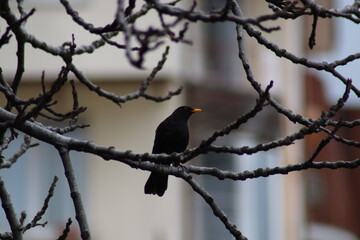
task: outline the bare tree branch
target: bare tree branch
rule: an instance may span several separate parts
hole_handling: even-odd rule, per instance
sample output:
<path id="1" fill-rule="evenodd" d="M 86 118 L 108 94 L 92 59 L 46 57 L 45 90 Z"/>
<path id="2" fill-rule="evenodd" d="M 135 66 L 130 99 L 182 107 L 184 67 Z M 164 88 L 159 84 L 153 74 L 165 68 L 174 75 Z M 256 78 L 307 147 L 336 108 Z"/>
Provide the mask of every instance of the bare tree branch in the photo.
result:
<path id="1" fill-rule="evenodd" d="M 168 46 L 162 56 L 162 59 L 158 62 L 157 66 L 153 69 L 149 76 L 143 81 L 139 89 L 138 89 L 132 93 L 127 94 L 123 96 L 120 96 L 102 89 L 89 80 L 84 76 L 82 72 L 77 69 L 76 66 L 71 63 L 69 66 L 71 71 L 72 71 L 79 81 L 89 88 L 89 90 L 94 91 L 100 96 L 104 97 L 110 100 L 120 106 L 121 104 L 131 100 L 134 100 L 140 97 L 143 97 L 147 99 L 159 102 L 164 101 L 169 99 L 173 96 L 179 95 L 183 89 L 180 88 L 174 92 L 169 92 L 168 96 L 162 97 L 154 97 L 147 94 L 145 92 L 158 72 L 162 69 L 167 59 L 167 56 L 169 52 L 169 48 Z"/>
<path id="2" fill-rule="evenodd" d="M 62 160 L 65 172 L 65 176 L 66 176 L 71 194 L 70 194 L 73 201 L 74 206 L 77 220 L 80 228 L 81 234 L 81 238 L 84 240 L 90 240 L 91 238 L 90 233 L 90 229 L 87 222 L 86 213 L 85 209 L 82 202 L 80 192 L 77 185 L 74 169 L 73 169 L 69 154 L 69 150 L 65 148 L 58 145 L 57 149 Z"/>
<path id="3" fill-rule="evenodd" d="M 355 159 L 350 161 L 320 162 L 306 161 L 302 163 L 284 166 L 285 167 L 261 168 L 251 171 L 248 170 L 240 173 L 236 173 L 231 171 L 227 171 L 221 170 L 217 168 L 203 167 L 193 166 L 191 165 L 184 167 L 187 172 L 195 174 L 204 175 L 210 175 L 216 177 L 221 180 L 226 179 L 239 180 L 244 181 L 248 179 L 260 178 L 261 177 L 266 177 L 279 174 L 284 175 L 288 174 L 292 172 L 305 170 L 310 169 L 335 169 L 346 168 L 350 169 L 360 167 L 360 159 Z"/>
<path id="4" fill-rule="evenodd" d="M 182 163 L 184 163 L 198 155 L 205 152 L 213 142 L 215 142 L 217 138 L 230 134 L 233 130 L 237 129 L 243 124 L 250 120 L 252 118 L 263 109 L 263 106 L 266 100 L 268 100 L 270 96 L 269 93 L 270 90 L 273 85 L 272 81 L 266 89 L 265 92 L 260 95 L 260 97 L 257 101 L 255 106 L 247 113 L 243 115 L 230 124 L 224 128 L 215 132 L 206 140 L 202 141 L 200 145 L 196 148 L 192 150 L 190 154 L 184 159 L 183 158 Z"/>
<path id="5" fill-rule="evenodd" d="M 12 239 L 17 240 L 22 240 L 23 236 L 21 230 L 20 224 L 17 218 L 10 196 L 7 191 L 5 184 L 2 177 L 0 175 L 0 196 L 2 204 L 2 207 L 4 211 L 11 229 L 12 235 Z"/>
<path id="6" fill-rule="evenodd" d="M 225 226 L 234 237 L 235 239 L 240 240 L 247 240 L 247 238 L 238 230 L 236 225 L 230 221 L 224 212 L 219 208 L 215 202 L 215 201 L 211 195 L 188 174 L 185 172 L 181 172 L 183 173 L 181 176 L 193 189 L 196 192 L 204 199 L 211 208 L 215 216 L 218 217 Z"/>

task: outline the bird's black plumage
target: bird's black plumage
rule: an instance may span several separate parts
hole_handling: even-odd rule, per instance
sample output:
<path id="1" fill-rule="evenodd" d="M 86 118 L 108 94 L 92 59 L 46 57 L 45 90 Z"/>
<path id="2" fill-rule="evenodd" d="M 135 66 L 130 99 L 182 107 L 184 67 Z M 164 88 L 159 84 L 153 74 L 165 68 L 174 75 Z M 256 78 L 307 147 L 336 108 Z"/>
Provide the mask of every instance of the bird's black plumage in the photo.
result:
<path id="1" fill-rule="evenodd" d="M 201 111 L 200 109 L 195 109 L 187 106 L 183 106 L 178 108 L 157 127 L 155 137 L 152 153 L 157 154 L 165 153 L 167 154 L 183 152 L 186 148 L 188 144 L 189 140 L 189 132 L 187 122 L 190 117 L 193 113 Z M 144 192 L 147 194 L 156 194 L 161 197 L 167 189 L 168 176 L 169 175 L 155 172 L 152 172 L 149 177 L 145 185 Z"/>

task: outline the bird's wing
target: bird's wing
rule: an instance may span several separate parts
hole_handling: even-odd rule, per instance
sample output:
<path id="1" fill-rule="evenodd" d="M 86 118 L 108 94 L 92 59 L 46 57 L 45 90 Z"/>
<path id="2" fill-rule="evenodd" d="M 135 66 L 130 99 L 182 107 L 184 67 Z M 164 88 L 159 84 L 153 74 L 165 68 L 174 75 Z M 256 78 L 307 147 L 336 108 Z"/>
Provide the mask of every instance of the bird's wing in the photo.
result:
<path id="1" fill-rule="evenodd" d="M 189 140 L 189 135 L 187 125 L 181 124 L 173 124 L 164 121 L 164 122 L 160 124 L 156 131 L 155 141 L 154 139 L 153 153 L 163 153 L 170 154 L 176 152 L 181 152 L 185 150 Z"/>

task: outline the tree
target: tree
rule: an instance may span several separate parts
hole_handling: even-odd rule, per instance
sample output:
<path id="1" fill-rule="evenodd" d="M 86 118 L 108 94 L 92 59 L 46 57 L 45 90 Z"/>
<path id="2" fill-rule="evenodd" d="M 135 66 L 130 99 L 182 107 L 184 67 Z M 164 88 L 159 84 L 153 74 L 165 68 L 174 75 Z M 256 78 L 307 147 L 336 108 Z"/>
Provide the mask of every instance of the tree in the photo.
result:
<path id="1" fill-rule="evenodd" d="M 310 16 L 313 20 L 311 33 L 309 37 L 309 48 L 315 47 L 318 18 L 340 18 L 356 23 L 360 22 L 359 1 L 341 9 L 328 9 L 312 1 L 305 0 L 297 1 L 267 0 L 268 7 L 271 13 L 252 18 L 243 14 L 238 2 L 234 0 L 223 1 L 220 8 L 204 12 L 199 2 L 193 0 L 189 8 L 176 1 L 164 3 L 157 0 L 148 0 L 143 3 L 135 0 L 117 1 L 114 20 L 104 26 L 96 27 L 82 18 L 67 0 L 59 1 L 73 21 L 98 39 L 87 45 L 80 45 L 74 37 L 60 46 L 52 46 L 26 31 L 26 23 L 36 12 L 35 7 L 29 11 L 25 10 L 23 1 L 18 1 L 13 7 L 8 0 L 0 0 L 0 15 L 7 25 L 1 29 L 0 50 L 11 41 L 15 41 L 17 45 L 17 69 L 12 81 L 3 74 L 7 69 L 0 70 L 0 90 L 5 101 L 0 108 L 0 152 L 6 149 L 20 132 L 25 134 L 24 142 L 18 152 L 8 159 L 1 158 L 0 168 L 10 168 L 30 148 L 37 146 L 30 140 L 34 138 L 55 147 L 62 161 L 81 234 L 81 239 L 91 239 L 91 231 L 88 225 L 86 214 L 79 191 L 69 152 L 74 151 L 96 155 L 106 160 L 113 160 L 139 170 L 164 172 L 182 179 L 209 205 L 214 215 L 236 239 L 246 239 L 242 232 L 227 216 L 210 194 L 194 179 L 192 175 L 208 175 L 221 179 L 230 179 L 237 181 L 283 174 L 311 169 L 322 169 L 357 168 L 360 164 L 360 159 L 350 159 L 332 162 L 316 161 L 317 157 L 331 141 L 359 148 L 359 142 L 337 135 L 340 129 L 358 127 L 359 120 L 338 119 L 337 115 L 347 102 L 350 92 L 360 97 L 360 92 L 351 79 L 339 73 L 337 68 L 359 59 L 360 53 L 355 53 L 332 62 L 316 62 L 296 55 L 270 41 L 264 33 L 271 33 L 282 30 L 279 26 L 269 27 L 275 20 L 283 19 L 287 21 Z M 157 102 L 165 101 L 182 93 L 182 88 L 169 92 L 166 96 L 158 97 L 148 94 L 147 90 L 166 62 L 169 50 L 165 43 L 190 44 L 192 40 L 187 38 L 188 29 L 199 22 L 210 24 L 221 22 L 232 22 L 235 27 L 238 56 L 242 64 L 248 83 L 257 94 L 257 100 L 250 110 L 202 141 L 198 146 L 182 153 L 169 155 L 137 154 L 129 150 L 121 151 L 114 148 L 66 136 L 63 134 L 90 126 L 78 123 L 78 118 L 87 109 L 80 106 L 74 81 L 69 80 L 69 74 L 73 74 L 77 81 L 102 98 L 109 100 L 109 104 L 123 105 L 132 100 L 142 98 Z M 324 110 L 319 118 L 309 118 L 284 106 L 272 97 L 271 90 L 276 79 L 272 81 L 265 87 L 260 85 L 253 73 L 244 44 L 244 35 L 248 35 L 279 57 L 308 68 L 327 72 L 344 85 L 343 95 L 339 97 L 337 103 Z M 105 45 L 111 45 L 123 53 L 134 68 L 142 69 L 148 54 L 161 49 L 163 54 L 157 65 L 137 90 L 123 95 L 119 95 L 101 88 L 86 77 L 73 62 L 73 57 L 82 54 L 90 54 L 100 49 Z M 300 141 L 313 134 L 326 134 L 316 148 L 311 157 L 300 163 L 272 168 L 262 168 L 254 171 L 234 172 L 203 166 L 195 166 L 190 163 L 195 157 L 212 152 L 241 155 L 258 153 L 274 149 L 286 147 Z M 271 108 L 288 121 L 300 125 L 302 129 L 279 139 L 259 144 L 253 147 L 218 146 L 213 143 L 221 137 L 231 134 L 242 125 L 254 119 L 265 108 Z M 50 88 L 46 88 L 44 71 L 39 84 L 42 89 L 41 95 L 22 100 L 17 94 L 23 82 L 25 56 L 25 48 L 27 44 L 44 52 L 55 56 L 64 62 L 56 80 L 52 82 Z M 43 224 L 39 222 L 46 211 L 57 181 L 55 177 L 42 208 L 31 222 L 25 224 L 25 214 L 18 215 L 15 211 L 5 183 L 0 176 L 0 197 L 11 231 L 1 234 L 1 239 L 23 239 L 23 233 L 32 228 Z M 72 88 L 73 106 L 71 111 L 63 113 L 56 110 L 53 98 L 68 83 Z M 151 11 L 157 12 L 158 25 L 151 26 L 144 30 L 136 24 Z M 69 121 L 66 127 L 59 128 L 41 123 L 39 117 L 64 122 Z M 60 239 L 65 239 L 69 231 L 71 220 L 69 220 Z M 160 165 L 159 160 L 173 165 Z M 122 41 L 114 40 L 116 36 L 122 36 Z M 135 4 L 143 4 L 140 8 Z"/>

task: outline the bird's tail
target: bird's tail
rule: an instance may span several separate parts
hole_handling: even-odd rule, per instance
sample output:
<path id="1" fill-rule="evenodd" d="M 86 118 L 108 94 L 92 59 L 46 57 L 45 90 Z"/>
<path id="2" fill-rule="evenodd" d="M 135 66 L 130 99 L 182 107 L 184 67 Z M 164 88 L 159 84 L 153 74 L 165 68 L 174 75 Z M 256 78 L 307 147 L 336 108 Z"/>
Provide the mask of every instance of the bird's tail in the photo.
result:
<path id="1" fill-rule="evenodd" d="M 168 175 L 166 174 L 152 172 L 149 177 L 145 185 L 144 190 L 145 194 L 156 194 L 159 196 L 163 196 L 163 195 L 167 188 L 168 180 Z"/>

